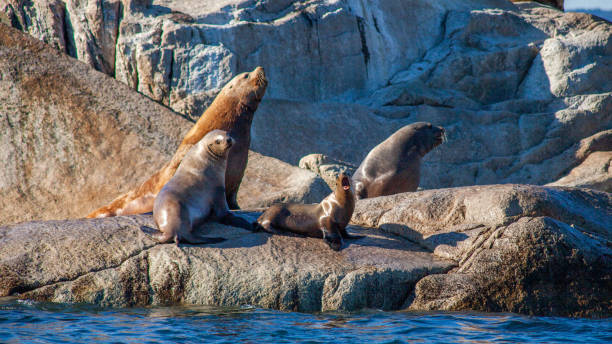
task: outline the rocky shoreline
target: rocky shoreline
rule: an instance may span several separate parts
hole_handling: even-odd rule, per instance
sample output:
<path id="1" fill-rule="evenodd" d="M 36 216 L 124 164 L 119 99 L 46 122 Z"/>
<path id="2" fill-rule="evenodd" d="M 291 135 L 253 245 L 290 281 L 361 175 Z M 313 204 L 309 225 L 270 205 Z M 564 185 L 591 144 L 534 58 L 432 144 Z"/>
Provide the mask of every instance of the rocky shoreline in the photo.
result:
<path id="1" fill-rule="evenodd" d="M 494 185 L 422 191 L 359 201 L 349 231 L 366 237 L 347 241 L 341 252 L 332 251 L 319 239 L 251 232 L 214 223 L 206 224 L 205 234 L 228 238 L 222 243 L 204 246 L 156 244 L 146 232 L 155 225 L 149 214 L 102 219 L 32 222 L 0 227 L 0 296 L 17 295 L 22 298 L 58 302 L 84 302 L 116 307 L 178 304 L 182 303 L 226 306 L 247 305 L 292 311 L 354 311 L 365 308 L 389 310 L 470 310 L 545 315 L 602 317 L 611 315 L 612 217 L 612 196 L 608 193 L 580 189 L 511 185 Z M 243 215 L 255 218 L 257 212 Z"/>

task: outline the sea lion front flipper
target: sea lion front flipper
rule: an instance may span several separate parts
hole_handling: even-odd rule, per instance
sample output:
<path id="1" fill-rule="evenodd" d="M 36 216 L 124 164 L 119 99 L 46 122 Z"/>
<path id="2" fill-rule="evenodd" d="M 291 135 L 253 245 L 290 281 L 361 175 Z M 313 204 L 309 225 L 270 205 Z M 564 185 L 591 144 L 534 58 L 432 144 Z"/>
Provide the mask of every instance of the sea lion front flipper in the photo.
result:
<path id="1" fill-rule="evenodd" d="M 328 217 L 326 217 L 321 221 L 321 225 L 322 225 L 320 229 L 323 235 L 323 238 L 327 243 L 332 250 L 337 251 L 341 249 L 343 245 L 343 241 L 342 236 L 340 233 L 340 227 Z"/>
<path id="2" fill-rule="evenodd" d="M 238 227 L 246 229 L 250 231 L 256 232 L 257 230 L 253 225 L 252 223 L 239 216 L 232 214 L 234 213 L 228 212 L 224 217 L 220 218 L 220 223 L 231 226 L 236 227 Z"/>
<path id="3" fill-rule="evenodd" d="M 240 208 L 237 202 L 237 190 L 226 190 L 226 198 L 228 206 L 230 210 L 239 210 Z"/>

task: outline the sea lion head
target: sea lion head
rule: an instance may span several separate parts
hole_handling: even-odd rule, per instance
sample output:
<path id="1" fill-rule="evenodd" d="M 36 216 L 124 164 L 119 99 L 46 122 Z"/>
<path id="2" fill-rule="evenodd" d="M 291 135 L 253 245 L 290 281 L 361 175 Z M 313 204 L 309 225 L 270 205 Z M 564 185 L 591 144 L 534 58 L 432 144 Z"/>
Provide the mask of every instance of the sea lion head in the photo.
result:
<path id="1" fill-rule="evenodd" d="M 259 66 L 250 72 L 245 72 L 237 75 L 225 85 L 221 92 L 225 97 L 229 97 L 234 99 L 253 112 L 257 109 L 258 105 L 265 93 L 268 83 L 263 67 Z"/>
<path id="2" fill-rule="evenodd" d="M 439 145 L 446 140 L 445 131 L 443 127 L 438 126 L 434 126 L 430 123 L 426 122 L 419 122 L 409 125 L 411 130 L 409 131 L 412 135 L 411 142 L 415 144 L 417 148 L 420 155 L 423 156 Z"/>
<path id="3" fill-rule="evenodd" d="M 336 179 L 336 188 L 334 192 L 337 200 L 344 200 L 344 202 L 354 200 L 354 190 L 353 183 L 351 179 L 345 172 L 341 172 Z"/>
<path id="4" fill-rule="evenodd" d="M 341 172 L 338 176 L 336 182 L 336 188 L 339 190 L 350 191 L 352 187 L 351 181 L 349 176 L 343 172 Z"/>
<path id="5" fill-rule="evenodd" d="M 206 155 L 216 160 L 221 159 L 226 159 L 229 152 L 235 141 L 226 131 L 222 130 L 213 130 L 205 135 L 202 139 L 198 144 L 198 149 Z"/>

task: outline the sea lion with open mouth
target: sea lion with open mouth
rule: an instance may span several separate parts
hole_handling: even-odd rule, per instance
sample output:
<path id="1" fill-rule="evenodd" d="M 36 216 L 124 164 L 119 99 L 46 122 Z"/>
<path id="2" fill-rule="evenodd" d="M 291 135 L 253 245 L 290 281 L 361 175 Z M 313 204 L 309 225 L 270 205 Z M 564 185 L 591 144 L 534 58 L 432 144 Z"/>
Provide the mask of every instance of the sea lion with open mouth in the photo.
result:
<path id="1" fill-rule="evenodd" d="M 326 197 L 320 204 L 274 204 L 261 215 L 254 224 L 255 227 L 271 233 L 286 231 L 311 237 L 323 238 L 333 250 L 339 251 L 343 244 L 343 239 L 354 239 L 362 237 L 347 234 L 346 228 L 352 216 L 355 205 L 355 198 L 352 188 L 350 178 L 342 172 L 337 178 L 335 191 Z"/>

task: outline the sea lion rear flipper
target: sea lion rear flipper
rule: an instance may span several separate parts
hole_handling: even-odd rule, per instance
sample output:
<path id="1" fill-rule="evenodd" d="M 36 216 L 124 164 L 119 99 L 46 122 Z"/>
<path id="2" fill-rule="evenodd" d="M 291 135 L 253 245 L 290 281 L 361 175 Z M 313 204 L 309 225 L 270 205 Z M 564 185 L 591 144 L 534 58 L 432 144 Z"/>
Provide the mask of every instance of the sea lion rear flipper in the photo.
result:
<path id="1" fill-rule="evenodd" d="M 347 239 L 355 240 L 360 239 L 366 237 L 363 235 L 355 235 L 349 234 L 346 229 L 347 228 L 339 228 L 340 233 L 342 237 L 342 238 Z"/>
<path id="2" fill-rule="evenodd" d="M 173 240 L 171 233 L 165 233 L 154 228 L 147 226 L 144 225 L 140 227 L 142 231 L 151 236 L 153 239 L 159 243 L 167 243 Z"/>
<path id="3" fill-rule="evenodd" d="M 231 226 L 243 228 L 254 232 L 258 230 L 257 228 L 254 228 L 253 224 L 245 219 L 230 212 L 228 212 L 228 214 L 221 218 L 220 221 L 223 224 Z"/>
<path id="4" fill-rule="evenodd" d="M 191 235 L 186 236 L 182 235 L 177 239 L 182 243 L 186 243 L 195 245 L 202 244 L 214 244 L 222 242 L 226 240 L 225 238 L 219 237 L 202 237 Z"/>

